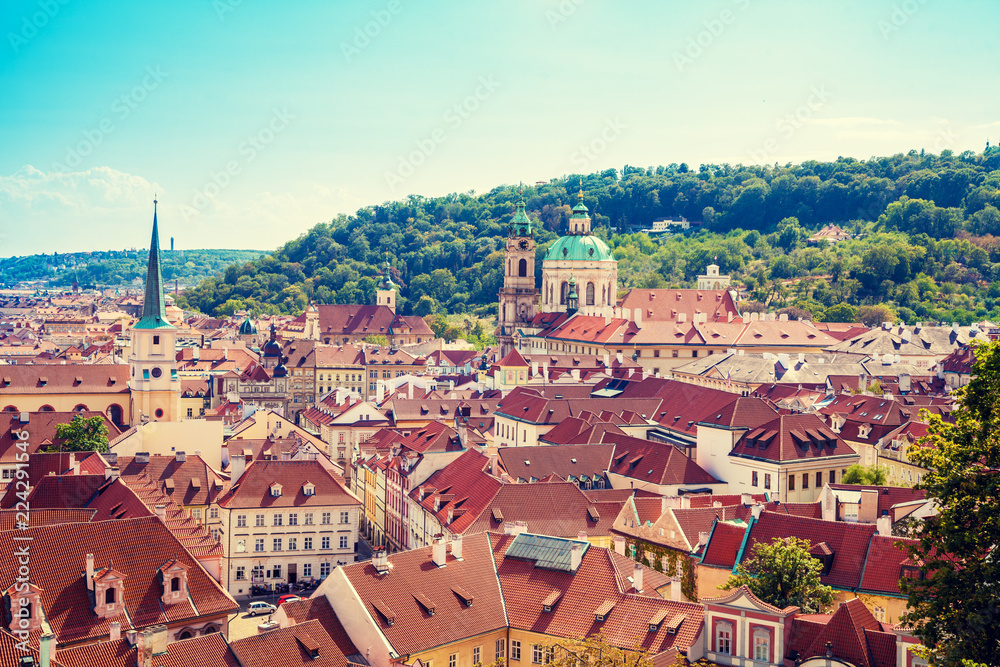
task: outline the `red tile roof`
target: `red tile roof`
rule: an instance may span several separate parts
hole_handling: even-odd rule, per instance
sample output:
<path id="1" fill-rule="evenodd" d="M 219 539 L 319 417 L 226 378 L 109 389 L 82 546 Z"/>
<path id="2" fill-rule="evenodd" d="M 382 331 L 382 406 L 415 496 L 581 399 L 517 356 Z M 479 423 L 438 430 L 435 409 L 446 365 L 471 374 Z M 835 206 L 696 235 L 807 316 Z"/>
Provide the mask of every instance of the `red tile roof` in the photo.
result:
<path id="1" fill-rule="evenodd" d="M 831 570 L 820 578 L 824 584 L 852 590 L 859 586 L 871 539 L 876 531 L 876 525 L 827 521 L 768 511 L 764 511 L 751 529 L 750 537 L 743 558 L 748 557 L 755 543 L 770 544 L 773 538 L 797 537 L 808 540 L 812 546 L 825 542 L 833 553 Z"/>
<path id="2" fill-rule="evenodd" d="M 7 462 L 16 461 L 16 453 L 23 451 L 17 446 L 22 440 L 13 433 L 28 433 L 28 453 L 34 453 L 43 447 L 42 443 L 48 441 L 45 447 L 62 443 L 56 436 L 57 425 L 68 423 L 78 416 L 84 419 L 100 417 L 107 428 L 109 441 L 122 433 L 102 412 L 87 411 L 83 412 L 28 412 L 28 422 L 21 424 L 19 413 L 0 413 L 0 460 Z M 1 376 L 6 371 L 0 371 Z"/>
<path id="3" fill-rule="evenodd" d="M 410 498 L 432 515 L 453 534 L 464 534 L 483 514 L 502 486 L 500 482 L 485 471 L 489 465 L 489 459 L 477 450 L 468 450 L 448 465 L 432 474 L 425 482 L 410 492 Z M 449 515 L 453 521 L 448 521 Z"/>
<path id="4" fill-rule="evenodd" d="M 917 543 L 917 540 L 875 535 L 872 540 L 860 586 L 863 591 L 902 596 L 899 586 L 902 562 L 909 560 L 909 553 L 906 547 Z"/>
<path id="5" fill-rule="evenodd" d="M 257 460 L 248 465 L 244 473 L 218 501 L 219 506 L 229 509 L 250 508 L 287 508 L 344 505 L 357 505 L 361 502 L 346 486 L 342 478 L 337 477 L 317 460 L 289 461 Z M 281 496 L 274 496 L 271 492 L 271 485 L 276 482 L 282 486 Z M 307 482 L 315 486 L 314 495 L 305 495 L 303 488 Z"/>
<path id="6" fill-rule="evenodd" d="M 347 658 L 333 640 L 326 632 L 318 620 L 309 620 L 289 627 L 271 630 L 234 641 L 230 645 L 231 650 L 239 659 L 241 667 L 291 667 L 295 665 L 310 665 L 316 667 L 347 667 Z M 309 651 L 315 651 L 315 656 Z"/>
<path id="7" fill-rule="evenodd" d="M 674 445 L 610 433 L 605 435 L 605 441 L 616 445 L 609 472 L 620 474 L 628 478 L 660 485 L 683 485 L 698 486 L 721 483 Z"/>
<path id="8" fill-rule="evenodd" d="M 825 424 L 821 418 L 814 414 L 799 414 L 795 415 L 782 415 L 767 423 L 746 433 L 732 449 L 730 456 L 736 456 L 782 462 L 835 457 L 857 457 L 855 450 Z"/>
<path id="9" fill-rule="evenodd" d="M 325 596 L 320 596 L 296 601 L 285 602 L 282 606 L 284 612 L 293 624 L 299 624 L 314 620 L 318 621 L 337 645 L 340 652 L 346 656 L 350 656 L 358 651 Z"/>
<path id="10" fill-rule="evenodd" d="M 628 309 L 641 309 L 644 323 L 648 320 L 676 320 L 679 314 L 685 314 L 688 321 L 692 321 L 695 313 L 705 313 L 708 322 L 728 322 L 730 312 L 734 318 L 739 318 L 739 312 L 728 290 L 660 289 L 642 289 L 634 288 L 620 301 L 619 306 Z"/>
<path id="11" fill-rule="evenodd" d="M 503 484 L 488 506 L 466 530 L 467 534 L 491 531 L 502 531 L 504 523 L 516 521 L 526 521 L 528 533 L 575 538 L 582 530 L 592 536 L 608 535 L 611 527 L 622 506 L 622 502 L 592 503 L 576 484 L 569 482 L 553 482 L 545 484 Z M 499 510 L 503 520 L 497 521 L 493 509 Z"/>
<path id="12" fill-rule="evenodd" d="M 563 479 L 568 480 L 572 477 L 579 478 L 586 476 L 592 480 L 604 476 L 604 471 L 608 469 L 615 447 L 611 444 L 585 444 L 581 445 L 547 445 L 527 447 L 514 447 L 500 448 L 499 455 L 504 468 L 513 479 L 527 481 L 533 478 L 538 479 L 551 474 L 559 475 Z"/>
<path id="13" fill-rule="evenodd" d="M 97 639 L 108 634 L 110 621 L 121 621 L 123 631 L 162 623 L 173 624 L 232 613 L 239 608 L 233 599 L 198 563 L 155 517 L 113 521 L 66 524 L 0 533 L 0 588 L 4 589 L 11 584 L 17 570 L 16 537 L 31 536 L 32 581 L 42 589 L 42 605 L 47 619 L 60 643 Z M 96 570 L 111 565 L 126 576 L 124 587 L 124 603 L 128 613 L 102 619 L 94 615 L 85 580 L 86 553 L 94 553 Z M 190 596 L 198 612 L 187 601 L 164 609 L 161 605 L 157 567 L 174 556 L 188 568 L 187 578 Z"/>
<path id="14" fill-rule="evenodd" d="M 381 577 L 370 562 L 344 566 L 343 571 L 376 624 L 392 645 L 394 651 L 401 655 L 415 653 L 507 626 L 499 586 L 490 554 L 491 546 L 487 535 L 474 535 L 463 539 L 463 561 L 456 560 L 448 554 L 445 568 L 436 567 L 431 560 L 431 547 L 397 553 L 388 557 L 393 568 Z M 435 612 L 432 617 L 413 594 L 420 593 L 435 604 Z M 475 603 L 468 607 L 456 592 L 455 588 L 466 591 L 473 596 Z M 383 614 L 387 611 L 396 617 L 391 625 Z"/>
<path id="15" fill-rule="evenodd" d="M 210 634 L 168 643 L 166 653 L 152 657 L 152 667 L 189 667 L 193 665 L 203 665 L 207 667 L 242 667 L 221 633 Z M 137 650 L 123 637 L 117 641 L 106 641 L 85 646 L 60 649 L 57 655 L 60 662 L 66 667 L 132 667 L 136 666 Z"/>
<path id="16" fill-rule="evenodd" d="M 746 525 L 739 525 L 723 522 L 715 522 L 709 542 L 704 551 L 701 563 L 708 565 L 730 569 L 734 567 L 739 550 L 744 540 Z"/>

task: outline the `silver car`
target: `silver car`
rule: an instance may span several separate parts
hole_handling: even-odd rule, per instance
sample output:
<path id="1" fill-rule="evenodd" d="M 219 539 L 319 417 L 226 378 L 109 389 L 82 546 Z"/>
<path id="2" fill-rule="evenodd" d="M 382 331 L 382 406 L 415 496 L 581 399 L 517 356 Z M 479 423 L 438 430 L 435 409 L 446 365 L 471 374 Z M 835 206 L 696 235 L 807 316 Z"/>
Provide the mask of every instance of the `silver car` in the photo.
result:
<path id="1" fill-rule="evenodd" d="M 270 614 L 275 612 L 277 608 L 273 605 L 262 601 L 256 601 L 250 603 L 247 608 L 247 614 L 250 616 L 255 616 L 261 614 Z"/>

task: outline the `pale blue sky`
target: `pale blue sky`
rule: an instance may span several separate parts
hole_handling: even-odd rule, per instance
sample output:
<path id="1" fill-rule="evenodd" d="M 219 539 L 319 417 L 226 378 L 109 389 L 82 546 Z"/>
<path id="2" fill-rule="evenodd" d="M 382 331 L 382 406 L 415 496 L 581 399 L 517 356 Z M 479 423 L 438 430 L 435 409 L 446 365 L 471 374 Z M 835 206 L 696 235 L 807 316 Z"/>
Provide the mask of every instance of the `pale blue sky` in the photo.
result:
<path id="1" fill-rule="evenodd" d="M 515 0 L 511 2 L 441 2 L 436 0 L 255 2 L 250 0 L 179 0 L 169 3 L 66 0 L 6 0 L 0 14 L 0 256 L 147 245 L 153 191 L 159 193 L 161 234 L 176 237 L 177 247 L 272 248 L 332 216 L 412 193 L 437 195 L 629 165 L 776 162 L 884 155 L 916 149 L 979 150 L 1000 137 L 995 81 L 1000 4 L 992 0 L 816 0 L 717 0 L 702 2 L 667 0 Z"/>

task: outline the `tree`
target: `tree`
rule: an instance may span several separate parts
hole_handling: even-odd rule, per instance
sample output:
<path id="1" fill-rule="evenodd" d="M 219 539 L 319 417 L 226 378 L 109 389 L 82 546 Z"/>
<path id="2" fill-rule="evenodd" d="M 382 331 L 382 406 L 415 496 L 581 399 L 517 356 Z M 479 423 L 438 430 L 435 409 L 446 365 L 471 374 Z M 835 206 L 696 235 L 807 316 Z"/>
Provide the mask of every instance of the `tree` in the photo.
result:
<path id="1" fill-rule="evenodd" d="M 108 430 L 103 417 L 99 415 L 87 418 L 77 415 L 71 422 L 56 425 L 56 437 L 60 440 L 61 444 L 51 447 L 49 451 L 84 451 L 109 452 Z"/>
<path id="2" fill-rule="evenodd" d="M 383 346 L 388 346 L 389 344 L 388 338 L 384 335 L 376 334 L 370 334 L 363 339 L 363 342 L 374 345 Z"/>
<path id="3" fill-rule="evenodd" d="M 869 485 L 881 486 L 887 484 L 887 478 L 884 466 L 863 466 L 859 464 L 853 464 L 844 472 L 841 482 L 844 484 Z"/>
<path id="4" fill-rule="evenodd" d="M 737 572 L 719 589 L 728 590 L 745 585 L 760 599 L 779 608 L 784 608 L 792 605 L 800 607 L 803 613 L 819 613 L 834 602 L 833 589 L 821 583 L 820 578 L 823 567 L 821 562 L 809 554 L 810 541 L 794 537 L 784 538 L 774 538 L 770 544 L 760 542 L 755 544 L 749 557 L 737 566 Z"/>
<path id="5" fill-rule="evenodd" d="M 827 322 L 850 323 L 858 322 L 858 309 L 853 306 L 843 303 L 838 303 L 825 310 L 823 314 L 823 321 Z"/>
<path id="6" fill-rule="evenodd" d="M 550 651 L 551 660 L 542 660 L 556 667 L 578 667 L 583 664 L 589 667 L 652 667 L 653 661 L 647 652 L 640 649 L 626 650 L 608 643 L 602 632 L 582 639 L 560 639 L 552 642 L 542 650 Z"/>
<path id="7" fill-rule="evenodd" d="M 889 307 L 880 303 L 879 305 L 871 305 L 861 306 L 858 310 L 858 316 L 861 322 L 867 326 L 871 327 L 880 325 L 885 322 L 893 322 L 896 318 L 895 312 Z"/>
<path id="8" fill-rule="evenodd" d="M 910 547 L 911 557 L 921 565 L 920 576 L 903 578 L 899 584 L 908 597 L 909 611 L 901 617 L 929 650 L 934 664 L 955 667 L 964 659 L 991 665 L 1000 665 L 1000 587 L 1000 559 L 996 550 L 1000 540 L 1000 425 L 1000 343 L 992 342 L 975 346 L 971 383 L 955 391 L 956 406 L 947 422 L 937 415 L 928 415 L 928 434 L 906 452 L 911 461 L 928 469 L 918 485 L 937 506 L 938 515 L 925 519 L 917 534 L 918 542 Z"/>

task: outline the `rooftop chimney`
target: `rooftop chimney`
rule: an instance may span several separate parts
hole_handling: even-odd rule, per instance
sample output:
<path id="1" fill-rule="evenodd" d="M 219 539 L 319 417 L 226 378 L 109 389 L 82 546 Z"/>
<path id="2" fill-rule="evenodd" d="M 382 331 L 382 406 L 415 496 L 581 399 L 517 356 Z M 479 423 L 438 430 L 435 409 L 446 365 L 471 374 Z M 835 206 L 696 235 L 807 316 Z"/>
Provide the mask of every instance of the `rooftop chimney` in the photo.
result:
<path id="1" fill-rule="evenodd" d="M 759 519 L 761 514 L 764 507 L 762 503 L 758 503 L 753 505 L 751 509 L 752 515 L 755 520 Z"/>
<path id="2" fill-rule="evenodd" d="M 676 576 L 670 578 L 669 590 L 670 600 L 679 602 L 683 600 L 683 597 L 681 587 L 681 578 Z"/>
<path id="3" fill-rule="evenodd" d="M 578 531 L 577 539 L 581 541 L 587 542 L 588 540 L 588 534 L 586 531 L 580 530 L 582 531 Z"/>
<path id="4" fill-rule="evenodd" d="M 639 563 L 635 563 L 633 569 L 633 574 L 632 578 L 635 591 L 642 592 L 643 588 L 643 566 Z"/>
<path id="5" fill-rule="evenodd" d="M 387 549 L 383 546 L 374 547 L 372 559 L 372 564 L 380 576 L 388 573 L 390 569 L 390 565 L 388 561 Z"/>
<path id="6" fill-rule="evenodd" d="M 105 466 L 105 477 L 106 481 L 113 481 L 119 478 L 120 474 L 120 469 L 116 466 Z"/>
<path id="7" fill-rule="evenodd" d="M 709 533 L 706 531 L 700 531 L 699 534 L 699 540 L 698 544 L 699 546 L 707 544 L 709 537 Z"/>
<path id="8" fill-rule="evenodd" d="M 94 574 L 94 555 L 89 553 L 86 556 L 86 583 L 89 591 L 94 591 L 94 586 L 93 578 Z"/>
<path id="9" fill-rule="evenodd" d="M 175 462 L 182 463 L 186 461 L 186 453 L 183 451 L 175 451 Z"/>
<path id="10" fill-rule="evenodd" d="M 625 537 L 616 535 L 614 538 L 614 551 L 621 556 L 625 556 Z"/>
<path id="11" fill-rule="evenodd" d="M 116 621 L 109 624 L 109 641 L 119 641 L 121 637 L 121 623 Z"/>
<path id="12" fill-rule="evenodd" d="M 46 633 L 40 637 L 39 646 L 39 657 L 40 667 L 50 667 L 56 652 L 56 648 L 55 635 L 51 633 Z"/>
<path id="13" fill-rule="evenodd" d="M 116 466 L 118 462 L 118 452 L 107 452 L 102 454 L 105 461 L 112 466 Z"/>
<path id="14" fill-rule="evenodd" d="M 128 629 L 125 634 L 127 642 L 132 646 L 136 646 L 138 639 L 138 634 L 137 630 L 133 629 Z"/>
<path id="15" fill-rule="evenodd" d="M 165 505 L 156 505 L 154 509 L 155 509 L 155 514 L 164 524 L 166 519 L 165 514 Z"/>
<path id="16" fill-rule="evenodd" d="M 432 560 L 436 566 L 441 567 L 446 566 L 446 543 L 444 538 L 442 536 L 434 538 L 432 546 Z"/>
<path id="17" fill-rule="evenodd" d="M 246 456 L 243 454 L 232 454 L 230 457 L 230 475 L 231 481 L 234 485 L 245 472 L 246 466 Z"/>
<path id="18" fill-rule="evenodd" d="M 458 559 L 463 559 L 462 551 L 463 539 L 461 534 L 457 534 L 452 536 L 451 541 L 451 551 L 453 558 Z"/>
<path id="19" fill-rule="evenodd" d="M 690 509 L 690 496 L 680 496 L 680 509 Z"/>
<path id="20" fill-rule="evenodd" d="M 746 506 L 753 504 L 753 499 L 751 493 L 741 493 L 741 504 Z"/>
<path id="21" fill-rule="evenodd" d="M 571 547 L 570 555 L 571 563 L 570 561 L 571 571 L 575 572 L 580 566 L 582 562 L 583 552 L 583 545 L 579 543 L 574 543 Z"/>
<path id="22" fill-rule="evenodd" d="M 877 534 L 881 536 L 891 536 L 891 531 L 892 521 L 890 516 L 886 515 L 883 515 L 876 518 Z"/>
<path id="23" fill-rule="evenodd" d="M 137 452 L 134 459 L 135 463 L 140 464 L 148 464 L 150 460 L 150 452 Z"/>

